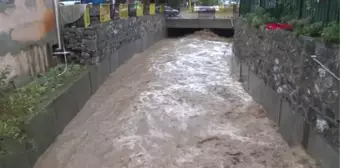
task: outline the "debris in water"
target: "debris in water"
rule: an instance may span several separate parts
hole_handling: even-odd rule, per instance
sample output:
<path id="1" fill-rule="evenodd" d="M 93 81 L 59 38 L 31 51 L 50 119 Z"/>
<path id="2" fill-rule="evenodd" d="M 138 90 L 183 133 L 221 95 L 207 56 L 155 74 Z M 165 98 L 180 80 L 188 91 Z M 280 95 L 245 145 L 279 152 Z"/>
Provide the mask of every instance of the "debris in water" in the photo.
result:
<path id="1" fill-rule="evenodd" d="M 216 140 L 222 140 L 216 136 L 212 136 L 214 137 L 207 138 L 198 142 L 200 144 L 202 144 L 209 141 Z"/>

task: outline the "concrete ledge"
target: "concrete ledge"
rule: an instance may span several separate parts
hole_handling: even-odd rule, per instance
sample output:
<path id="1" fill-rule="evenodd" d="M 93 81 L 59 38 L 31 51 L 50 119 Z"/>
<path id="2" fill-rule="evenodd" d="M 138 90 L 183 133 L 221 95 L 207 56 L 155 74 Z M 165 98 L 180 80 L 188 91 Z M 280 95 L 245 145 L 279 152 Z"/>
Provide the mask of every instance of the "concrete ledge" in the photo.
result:
<path id="1" fill-rule="evenodd" d="M 147 45 L 148 43 L 147 44 L 148 37 L 149 36 L 145 35 L 141 37 L 141 49 L 142 51 L 146 50 L 149 46 Z"/>
<path id="2" fill-rule="evenodd" d="M 286 142 L 291 146 L 293 146 L 298 145 L 302 143 L 303 129 L 304 119 L 303 121 L 303 116 L 298 115 L 290 106 L 290 105 L 286 100 L 282 99 L 281 102 L 280 118 L 279 123 L 279 131 Z"/>
<path id="3" fill-rule="evenodd" d="M 73 118 L 83 106 L 92 94 L 90 84 L 89 72 L 85 71 L 74 79 L 63 88 L 47 96 L 50 98 L 44 102 L 40 104 L 41 111 L 31 119 L 26 122 L 23 126 L 25 131 L 27 132 L 28 138 L 33 139 L 32 144 L 26 143 L 24 149 L 19 149 L 18 147 L 9 154 L 1 156 L 0 160 L 1 160 L 0 164 L 1 168 L 5 168 L 22 167 L 29 168 L 33 167 L 35 163 L 38 158 L 53 142 L 57 136 L 57 135 L 61 133 L 66 126 Z M 12 162 L 18 162 L 18 160 L 11 160 L 11 158 L 20 158 L 20 165 Z"/>
<path id="4" fill-rule="evenodd" d="M 29 137 L 33 138 L 33 139 L 35 143 L 35 147 L 33 147 L 29 150 L 27 152 L 28 159 L 31 165 L 34 165 L 35 162 L 38 158 L 49 146 L 54 141 L 58 134 L 57 129 L 56 115 L 55 110 L 51 104 L 47 106 L 38 114 L 39 115 L 34 116 L 31 120 L 26 123 L 24 127 Z"/>
<path id="5" fill-rule="evenodd" d="M 147 41 L 146 39 L 147 45 L 146 43 L 147 48 L 145 48 L 145 50 L 154 44 L 154 38 L 155 40 L 154 33 L 149 33 L 147 37 Z"/>
<path id="6" fill-rule="evenodd" d="M 106 56 L 100 63 L 99 65 L 100 81 L 100 85 L 104 83 L 108 77 L 110 73 L 110 56 Z"/>
<path id="7" fill-rule="evenodd" d="M 66 91 L 61 94 L 53 103 L 53 107 L 55 111 L 56 115 L 57 133 L 58 134 L 60 134 L 68 123 L 70 122 L 79 110 L 78 111 L 78 107 L 76 99 L 77 98 L 75 94 L 73 93 L 76 91 L 69 89 L 71 88 L 67 88 Z"/>
<path id="8" fill-rule="evenodd" d="M 87 74 L 90 72 L 85 72 L 85 74 L 82 74 L 82 75 L 76 83 L 72 86 L 75 91 L 75 94 L 78 108 L 79 112 L 85 104 L 92 95 L 91 84 L 90 80 L 90 76 Z"/>
<path id="9" fill-rule="evenodd" d="M 101 85 L 100 81 L 99 68 L 98 66 L 90 66 L 89 69 L 89 75 L 90 79 L 91 91 L 93 95 L 98 89 Z"/>
<path id="10" fill-rule="evenodd" d="M 89 72 L 90 77 L 91 89 L 93 95 L 97 90 L 105 81 L 109 75 L 110 73 L 110 57 L 108 56 L 102 60 L 99 64 L 91 66 L 89 68 L 90 74 Z"/>
<path id="11" fill-rule="evenodd" d="M 252 72 L 248 70 L 249 74 L 249 81 L 248 86 L 250 95 L 252 95 L 253 99 L 257 102 L 263 106 L 267 113 L 267 117 L 272 120 L 277 124 L 279 124 L 280 116 L 280 112 L 281 100 L 279 96 L 272 88 L 268 86 L 259 78 Z"/>
<path id="12" fill-rule="evenodd" d="M 109 57 L 110 59 L 110 73 L 111 73 L 115 72 L 118 68 L 119 67 L 118 58 L 118 53 L 117 51 L 113 51 L 111 56 Z"/>
<path id="13" fill-rule="evenodd" d="M 131 42 L 127 44 L 128 51 L 127 56 L 127 60 L 131 59 L 136 52 L 137 54 L 136 50 L 137 44 L 136 45 L 136 40 L 132 41 Z"/>
<path id="14" fill-rule="evenodd" d="M 339 168 L 339 152 L 328 143 L 322 135 L 317 134 L 317 131 L 308 124 L 305 120 L 303 108 L 299 108 L 293 109 L 291 105 L 284 99 L 281 98 L 279 94 L 270 87 L 263 83 L 262 79 L 258 78 L 248 67 L 244 62 L 238 63 L 236 58 L 232 58 L 231 63 L 231 72 L 236 76 L 242 76 L 244 89 L 252 96 L 254 100 L 263 106 L 267 113 L 267 117 L 276 123 L 279 127 L 279 131 L 285 141 L 291 146 L 303 146 L 309 154 L 317 160 L 325 168 Z M 241 74 L 237 69 L 241 69 Z"/>
<path id="15" fill-rule="evenodd" d="M 240 66 L 241 66 L 239 61 L 237 57 L 233 54 L 231 58 L 230 59 L 231 64 L 230 65 L 230 71 L 236 79 L 237 80 L 241 79 L 240 78 Z"/>
<path id="16" fill-rule="evenodd" d="M 135 41 L 136 45 L 135 52 L 138 53 L 142 52 L 143 50 L 142 46 L 143 48 L 142 43 L 142 39 L 140 39 L 142 38 L 138 39 Z"/>
<path id="17" fill-rule="evenodd" d="M 250 72 L 249 68 L 246 63 L 245 63 L 241 61 L 240 64 L 240 73 L 239 75 L 241 76 L 240 79 L 242 83 L 242 85 L 246 91 L 249 91 L 249 70 Z"/>
<path id="18" fill-rule="evenodd" d="M 127 45 L 124 45 L 122 46 L 117 50 L 118 56 L 117 55 L 118 59 L 118 66 L 120 66 L 125 63 L 126 59 L 127 61 L 126 56 L 128 52 L 128 48 Z"/>
<path id="19" fill-rule="evenodd" d="M 233 27 L 231 23 L 231 19 L 167 19 L 166 22 L 166 27 L 169 28 L 208 28 L 225 29 L 229 29 L 233 28 Z"/>
<path id="20" fill-rule="evenodd" d="M 314 130 L 310 132 L 308 140 L 308 146 L 307 151 L 310 155 L 318 160 L 324 167 L 325 168 L 338 168 L 340 167 L 339 162 L 339 152 L 329 145 L 325 138 L 320 135 L 317 134 Z"/>

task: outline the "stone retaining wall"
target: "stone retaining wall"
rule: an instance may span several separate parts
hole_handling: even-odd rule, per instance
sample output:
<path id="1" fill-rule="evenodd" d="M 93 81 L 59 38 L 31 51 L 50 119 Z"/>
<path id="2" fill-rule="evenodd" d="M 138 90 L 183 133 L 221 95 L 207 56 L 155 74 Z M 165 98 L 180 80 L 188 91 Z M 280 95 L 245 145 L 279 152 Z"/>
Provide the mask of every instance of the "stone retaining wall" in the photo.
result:
<path id="1" fill-rule="evenodd" d="M 165 21 L 165 17 L 162 15 L 157 15 L 153 16 L 132 17 L 127 19 L 121 19 L 115 20 L 105 23 L 99 23 L 92 26 L 88 28 L 65 28 L 64 33 L 64 38 L 65 48 L 76 53 L 73 57 L 75 61 L 86 64 L 96 64 L 102 61 L 107 57 L 114 55 L 121 47 L 130 43 L 131 42 L 136 41 L 139 43 L 144 42 L 145 45 L 147 41 L 154 41 L 150 37 L 155 38 L 155 40 L 163 38 L 166 34 Z M 133 46 L 129 46 L 128 49 L 141 51 L 141 48 Z"/>
<path id="2" fill-rule="evenodd" d="M 278 124 L 280 132 L 285 140 L 291 145 L 301 145 L 326 168 L 339 167 L 339 87 L 339 80 L 328 72 L 314 60 L 311 56 L 315 55 L 320 62 L 333 72 L 335 76 L 339 77 L 339 69 L 340 59 L 338 47 L 331 45 L 327 45 L 315 39 L 307 37 L 295 37 L 291 32 L 276 30 L 278 31 L 250 28 L 242 18 L 238 18 L 234 20 L 235 31 L 234 38 L 234 52 L 232 72 L 243 80 L 243 87 L 253 96 L 254 100 L 263 105 L 267 112 L 268 117 Z"/>

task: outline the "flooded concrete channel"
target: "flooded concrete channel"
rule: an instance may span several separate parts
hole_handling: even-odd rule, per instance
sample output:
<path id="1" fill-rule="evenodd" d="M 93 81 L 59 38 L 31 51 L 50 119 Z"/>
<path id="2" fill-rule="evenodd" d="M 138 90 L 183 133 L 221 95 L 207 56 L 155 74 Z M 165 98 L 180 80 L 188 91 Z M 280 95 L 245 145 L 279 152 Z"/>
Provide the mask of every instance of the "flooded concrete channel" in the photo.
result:
<path id="1" fill-rule="evenodd" d="M 165 39 L 157 43 L 144 52 L 137 54 L 110 76 L 97 92 L 88 102 L 57 139 L 37 162 L 34 168 L 306 168 L 315 167 L 314 162 L 297 149 L 291 149 L 278 133 L 277 128 L 270 120 L 265 117 L 265 112 L 243 89 L 240 83 L 233 79 L 229 69 L 229 61 L 232 55 L 232 41 L 217 37 L 206 38 L 201 33 L 197 33 L 183 37 Z"/>

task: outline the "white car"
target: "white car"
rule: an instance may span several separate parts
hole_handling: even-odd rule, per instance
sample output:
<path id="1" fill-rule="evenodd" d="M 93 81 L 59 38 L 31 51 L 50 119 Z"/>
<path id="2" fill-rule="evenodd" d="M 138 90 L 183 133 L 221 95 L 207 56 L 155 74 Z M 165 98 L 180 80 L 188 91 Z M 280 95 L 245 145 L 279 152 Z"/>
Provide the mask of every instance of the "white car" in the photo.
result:
<path id="1" fill-rule="evenodd" d="M 209 12 L 216 11 L 214 6 L 194 6 L 194 11 L 197 12 Z"/>
<path id="2" fill-rule="evenodd" d="M 64 1 L 60 1 L 59 4 L 59 5 L 64 6 L 68 6 L 77 4 L 81 4 L 81 1 L 79 0 L 68 0 Z"/>

